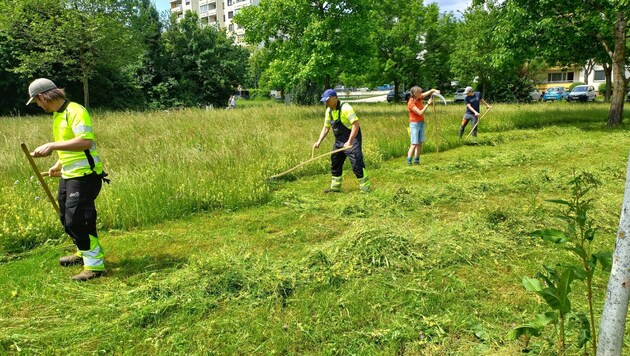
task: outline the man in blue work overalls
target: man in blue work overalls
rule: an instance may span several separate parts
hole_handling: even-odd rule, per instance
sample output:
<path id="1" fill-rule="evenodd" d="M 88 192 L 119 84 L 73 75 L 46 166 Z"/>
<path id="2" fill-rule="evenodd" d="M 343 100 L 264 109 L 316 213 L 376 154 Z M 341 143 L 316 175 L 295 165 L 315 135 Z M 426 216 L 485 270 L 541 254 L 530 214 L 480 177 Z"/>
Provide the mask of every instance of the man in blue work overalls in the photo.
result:
<path id="1" fill-rule="evenodd" d="M 351 163 L 353 171 L 359 182 L 359 189 L 363 192 L 369 192 L 371 186 L 365 167 L 362 150 L 362 136 L 358 118 L 350 104 L 340 102 L 334 89 L 328 89 L 322 94 L 321 102 L 325 102 L 327 109 L 326 109 L 324 125 L 319 138 L 312 146 L 317 149 L 332 127 L 335 138 L 333 147 L 333 151 L 343 148 L 347 149 L 331 154 L 331 165 L 332 179 L 330 187 L 323 192 L 340 192 L 342 183 L 342 175 L 343 165 L 347 156 Z"/>

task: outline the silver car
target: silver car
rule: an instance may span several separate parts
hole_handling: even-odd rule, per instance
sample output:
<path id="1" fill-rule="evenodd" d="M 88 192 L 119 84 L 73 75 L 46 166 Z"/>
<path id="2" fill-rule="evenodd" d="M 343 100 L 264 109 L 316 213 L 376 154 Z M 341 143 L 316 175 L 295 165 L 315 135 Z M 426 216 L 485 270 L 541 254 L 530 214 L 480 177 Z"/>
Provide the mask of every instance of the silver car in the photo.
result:
<path id="1" fill-rule="evenodd" d="M 458 89 L 457 89 L 454 95 L 454 102 L 456 103 L 460 101 L 465 101 L 466 95 L 465 93 L 464 95 L 465 88 L 460 88 Z"/>
<path id="2" fill-rule="evenodd" d="M 566 98 L 567 101 L 595 101 L 596 96 L 596 92 L 594 87 L 590 85 L 579 85 L 574 87 L 571 91 Z"/>

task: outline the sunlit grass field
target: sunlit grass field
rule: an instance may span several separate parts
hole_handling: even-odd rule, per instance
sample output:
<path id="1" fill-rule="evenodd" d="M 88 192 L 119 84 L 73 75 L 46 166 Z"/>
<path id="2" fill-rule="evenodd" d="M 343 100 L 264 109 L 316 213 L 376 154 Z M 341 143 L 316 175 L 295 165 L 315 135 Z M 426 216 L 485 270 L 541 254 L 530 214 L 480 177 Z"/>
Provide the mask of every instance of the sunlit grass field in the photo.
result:
<path id="1" fill-rule="evenodd" d="M 0 350 L 7 353 L 226 354 L 342 354 L 511 355 L 520 353 L 524 343 L 507 339 L 508 330 L 545 311 L 544 304 L 520 286 L 522 276 L 534 276 L 543 264 L 569 263 L 568 256 L 527 236 L 528 232 L 544 227 L 562 227 L 547 199 L 568 197 L 573 170 L 592 172 L 603 184 L 593 193 L 599 249 L 613 249 L 624 185 L 630 138 L 626 126 L 613 130 L 605 129 L 607 104 L 567 104 L 495 105 L 481 122 L 478 141 L 456 139 L 464 105 L 440 106 L 427 114 L 427 141 L 420 167 L 403 164 L 408 145 L 405 105 L 354 104 L 363 129 L 365 160 L 375 189 L 369 194 L 360 194 L 351 171 L 346 169 L 342 194 L 325 195 L 320 192 L 329 184 L 329 160 L 324 158 L 275 181 L 267 178 L 310 158 L 324 119 L 323 107 L 292 107 L 250 103 L 233 110 L 190 110 L 142 113 L 93 113 L 95 132 L 112 184 L 104 187 L 98 201 L 101 238 L 108 253 L 108 277 L 84 284 L 71 283 L 68 277 L 76 272 L 58 267 L 56 260 L 70 245 L 18 145 L 24 141 L 31 149 L 52 138 L 50 116 L 3 118 L 0 140 L 0 285 Z M 596 308 L 601 312 L 608 274 L 596 272 Z M 550 354 L 554 348 L 539 340 L 528 345 L 539 354 Z M 329 152 L 333 139 L 329 136 L 317 153 Z M 50 158 L 36 160 L 42 171 L 55 161 Z M 54 192 L 57 181 L 47 179 Z M 587 304 L 577 299 L 577 309 Z M 584 294 L 578 286 L 575 296 Z"/>

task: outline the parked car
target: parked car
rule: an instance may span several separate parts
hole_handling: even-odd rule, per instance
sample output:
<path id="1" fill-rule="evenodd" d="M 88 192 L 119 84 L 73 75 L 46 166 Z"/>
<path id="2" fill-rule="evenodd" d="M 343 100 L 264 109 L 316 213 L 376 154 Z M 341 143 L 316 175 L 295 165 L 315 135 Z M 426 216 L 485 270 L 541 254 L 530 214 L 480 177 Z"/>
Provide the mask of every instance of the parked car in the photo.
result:
<path id="1" fill-rule="evenodd" d="M 380 86 L 375 89 L 379 91 L 384 91 L 393 89 L 393 86 L 389 84 L 384 84 Z"/>
<path id="2" fill-rule="evenodd" d="M 564 87 L 552 87 L 547 89 L 546 93 L 544 94 L 543 99 L 545 102 L 548 101 L 562 100 L 565 96 L 566 91 Z"/>
<path id="3" fill-rule="evenodd" d="M 571 91 L 566 98 L 567 101 L 588 101 L 590 100 L 595 101 L 596 95 L 595 88 L 590 85 L 579 85 L 574 87 Z"/>
<path id="4" fill-rule="evenodd" d="M 533 91 L 529 93 L 529 97 L 530 101 L 541 101 L 543 97 L 543 94 L 540 92 L 536 90 Z"/>
<path id="5" fill-rule="evenodd" d="M 465 88 L 460 88 L 456 90 L 454 97 L 454 102 L 465 101 L 465 99 L 466 95 L 464 94 Z"/>
<path id="6" fill-rule="evenodd" d="M 398 94 L 401 101 L 406 102 L 408 101 L 411 95 L 410 92 L 399 92 Z M 392 90 L 393 91 L 389 91 L 387 95 L 387 102 L 393 102 L 394 100 L 394 91 Z"/>

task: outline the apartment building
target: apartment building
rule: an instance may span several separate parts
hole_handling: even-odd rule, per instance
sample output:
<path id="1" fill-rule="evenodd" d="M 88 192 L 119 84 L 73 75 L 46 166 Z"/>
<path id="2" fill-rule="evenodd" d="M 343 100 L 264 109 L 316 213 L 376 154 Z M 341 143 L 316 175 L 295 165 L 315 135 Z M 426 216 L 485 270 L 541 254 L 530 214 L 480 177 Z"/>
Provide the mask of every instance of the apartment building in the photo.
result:
<path id="1" fill-rule="evenodd" d="M 549 87 L 554 87 L 561 86 L 567 88 L 574 82 L 587 83 L 594 86 L 597 90 L 598 85 L 606 81 L 603 67 L 596 64 L 587 76 L 583 67 L 577 67 L 566 69 L 557 67 L 548 69 L 546 75 L 547 76 L 546 80 L 537 85 L 538 89 L 545 90 Z M 626 71 L 626 77 L 630 76 L 630 72 Z"/>
<path id="2" fill-rule="evenodd" d="M 217 28 L 225 28 L 229 34 L 233 34 L 236 38 L 237 43 L 244 43 L 244 37 L 245 29 L 232 21 L 233 17 L 244 7 L 252 5 L 258 5 L 260 0 L 170 0 L 170 10 L 172 14 L 176 14 L 181 18 L 186 11 L 192 11 L 197 13 L 200 19 L 201 24 L 205 26 L 214 26 Z"/>

